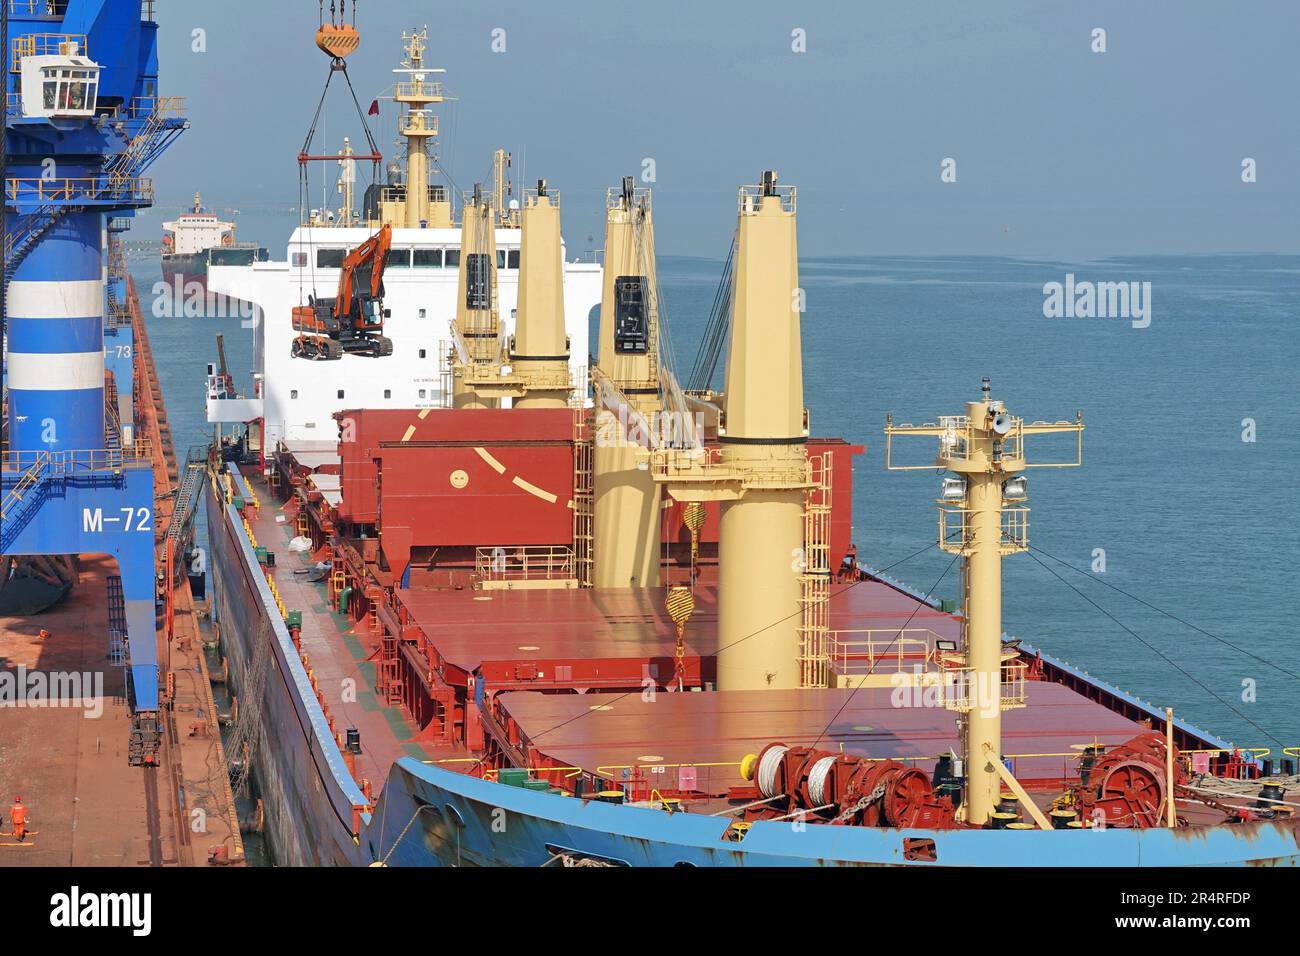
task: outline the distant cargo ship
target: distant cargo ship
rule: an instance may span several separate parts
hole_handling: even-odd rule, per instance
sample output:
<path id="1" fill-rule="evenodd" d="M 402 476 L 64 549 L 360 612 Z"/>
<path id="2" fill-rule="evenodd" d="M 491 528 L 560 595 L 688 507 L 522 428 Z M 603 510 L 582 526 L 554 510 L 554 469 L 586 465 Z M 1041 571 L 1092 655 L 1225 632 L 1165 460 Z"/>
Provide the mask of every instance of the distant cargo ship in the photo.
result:
<path id="1" fill-rule="evenodd" d="M 201 195 L 196 191 L 191 211 L 181 214 L 176 220 L 163 223 L 164 234 L 161 259 L 164 278 L 170 281 L 173 276 L 180 275 L 183 286 L 189 287 L 192 282 L 198 282 L 205 290 L 209 265 L 245 265 L 268 259 L 267 251 L 254 243 L 240 243 L 236 241 L 236 223 L 221 220 L 203 207 Z"/>

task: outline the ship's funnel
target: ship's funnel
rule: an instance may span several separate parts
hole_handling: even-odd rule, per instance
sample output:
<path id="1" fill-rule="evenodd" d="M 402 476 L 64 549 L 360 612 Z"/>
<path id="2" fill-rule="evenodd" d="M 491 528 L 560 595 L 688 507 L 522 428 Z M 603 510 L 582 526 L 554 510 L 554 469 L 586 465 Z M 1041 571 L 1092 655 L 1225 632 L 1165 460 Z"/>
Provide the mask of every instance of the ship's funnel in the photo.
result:
<path id="1" fill-rule="evenodd" d="M 726 372 L 725 427 L 720 432 L 722 464 L 739 475 L 746 489 L 740 498 L 722 503 L 719 554 L 719 625 L 718 680 L 720 689 L 790 688 L 800 686 L 799 639 L 806 461 L 800 329 L 800 294 L 797 263 L 795 195 L 792 187 L 777 188 L 773 172 L 765 172 L 758 187 L 743 187 L 740 193 L 733 317 Z"/>
<path id="2" fill-rule="evenodd" d="M 501 354 L 500 327 L 497 300 L 495 231 L 492 209 L 483 196 L 481 186 L 476 185 L 472 194 L 466 197 L 463 207 L 456 320 L 457 346 L 456 371 L 453 375 L 453 400 L 455 408 L 486 408 L 499 406 L 499 399 L 479 395 L 465 380 L 464 368 L 471 365 L 480 370 L 485 367 L 499 366 Z"/>
<path id="3" fill-rule="evenodd" d="M 655 261 L 650 190 L 635 188 L 633 178 L 625 177 L 621 187 L 608 190 L 603 289 L 599 331 L 594 462 L 594 576 L 596 587 L 658 587 L 661 528 L 661 492 L 645 462 L 638 463 L 637 454 L 653 431 L 653 418 L 660 409 L 658 373 L 658 340 Z"/>
<path id="4" fill-rule="evenodd" d="M 535 193 L 526 195 L 522 218 L 519 290 L 515 333 L 512 342 L 511 365 L 527 392 L 513 403 L 518 408 L 558 408 L 567 406 L 570 388 L 569 371 L 569 344 L 565 326 L 559 197 L 540 179 Z"/>

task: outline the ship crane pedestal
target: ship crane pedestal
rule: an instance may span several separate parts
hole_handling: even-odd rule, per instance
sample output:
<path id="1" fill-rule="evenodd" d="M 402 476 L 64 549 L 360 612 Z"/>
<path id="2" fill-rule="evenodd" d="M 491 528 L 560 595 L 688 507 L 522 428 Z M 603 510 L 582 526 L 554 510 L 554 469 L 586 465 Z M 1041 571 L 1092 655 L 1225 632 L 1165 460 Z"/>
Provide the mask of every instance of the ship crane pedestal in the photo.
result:
<path id="1" fill-rule="evenodd" d="M 939 503 L 939 548 L 963 558 L 964 622 L 964 655 L 949 658 L 946 706 L 958 713 L 965 743 L 966 797 L 962 806 L 965 822 L 978 827 L 987 824 L 998 805 L 1004 771 L 993 763 L 1002 759 L 1002 711 L 1024 706 L 1025 666 L 1002 646 L 1002 557 L 1027 550 L 1028 508 L 1016 506 L 1026 498 L 1024 470 L 1035 467 L 1075 467 L 1082 464 L 1082 413 L 1072 422 L 1027 422 L 1008 413 L 1002 403 L 991 398 L 988 378 L 983 379 L 981 400 L 967 403 L 965 415 L 940 417 L 937 424 L 894 425 L 891 416 L 886 426 L 886 468 L 891 471 L 944 469 L 958 477 L 944 480 Z M 1061 433 L 1077 435 L 1076 454 L 1073 461 L 1031 464 L 1025 458 L 1025 437 Z M 892 458 L 892 439 L 899 437 L 937 437 L 940 449 L 933 465 L 896 465 Z"/>

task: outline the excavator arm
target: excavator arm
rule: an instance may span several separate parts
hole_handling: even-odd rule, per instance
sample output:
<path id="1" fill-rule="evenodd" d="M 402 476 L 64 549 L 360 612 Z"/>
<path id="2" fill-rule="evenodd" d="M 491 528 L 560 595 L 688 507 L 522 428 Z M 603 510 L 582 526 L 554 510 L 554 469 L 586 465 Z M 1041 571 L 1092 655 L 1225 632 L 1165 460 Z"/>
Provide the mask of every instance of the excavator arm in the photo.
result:
<path id="1" fill-rule="evenodd" d="M 351 313 L 353 298 L 358 282 L 366 287 L 367 297 L 372 299 L 381 297 L 383 273 L 391 246 L 392 228 L 386 223 L 376 234 L 348 254 L 342 263 L 334 309 L 335 318 L 342 319 Z"/>

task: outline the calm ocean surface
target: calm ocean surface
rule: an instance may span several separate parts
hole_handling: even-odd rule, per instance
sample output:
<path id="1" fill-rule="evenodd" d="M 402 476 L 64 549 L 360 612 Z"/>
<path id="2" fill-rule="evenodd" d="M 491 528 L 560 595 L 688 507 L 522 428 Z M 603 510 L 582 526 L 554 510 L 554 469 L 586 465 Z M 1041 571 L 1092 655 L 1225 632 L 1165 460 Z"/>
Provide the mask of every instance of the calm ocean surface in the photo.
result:
<path id="1" fill-rule="evenodd" d="M 863 562 L 887 567 L 935 541 L 937 473 L 885 473 L 882 430 L 887 411 L 899 422 L 933 421 L 978 398 L 981 375 L 992 378 L 994 396 L 1025 419 L 1072 419 L 1077 408 L 1085 412 L 1084 467 L 1030 472 L 1030 540 L 1040 559 L 1135 633 L 1135 638 L 1025 553 L 1005 562 L 1005 630 L 1241 746 L 1300 745 L 1300 647 L 1294 579 L 1300 547 L 1300 493 L 1288 483 L 1300 473 L 1300 409 L 1296 388 L 1300 365 L 1300 256 L 1141 257 L 1074 264 L 997 258 L 888 258 L 804 260 L 800 269 L 808 303 L 803 326 L 806 398 L 815 432 L 868 445 L 855 470 L 855 536 Z M 204 441 L 203 378 L 217 332 L 224 332 L 232 372 L 247 389 L 253 334 L 233 319 L 150 319 L 150 332 L 178 451 Z M 660 280 L 680 377 L 688 376 L 722 269 L 721 261 L 662 258 Z M 1151 326 L 1137 330 L 1125 319 L 1043 317 L 1044 283 L 1064 281 L 1068 272 L 1083 280 L 1151 282 Z M 933 548 L 894 568 L 890 574 L 936 596 L 959 596 L 958 568 L 939 579 L 952 559 Z M 132 263 L 146 312 L 159 267 L 153 256 Z M 1209 637 L 1107 588 L 1103 580 L 1214 635 Z M 1053 563 L 1048 554 L 1088 572 L 1096 549 L 1105 549 L 1105 574 L 1080 574 Z M 925 439 L 911 439 L 909 462 L 930 461 L 935 448 Z M 1069 450 L 1057 439 L 1039 439 L 1038 461 Z M 269 231 L 273 256 L 282 257 L 287 228 Z M 1254 420 L 1256 441 L 1243 442 L 1243 419 Z M 241 239 L 258 237 L 241 222 Z"/>

